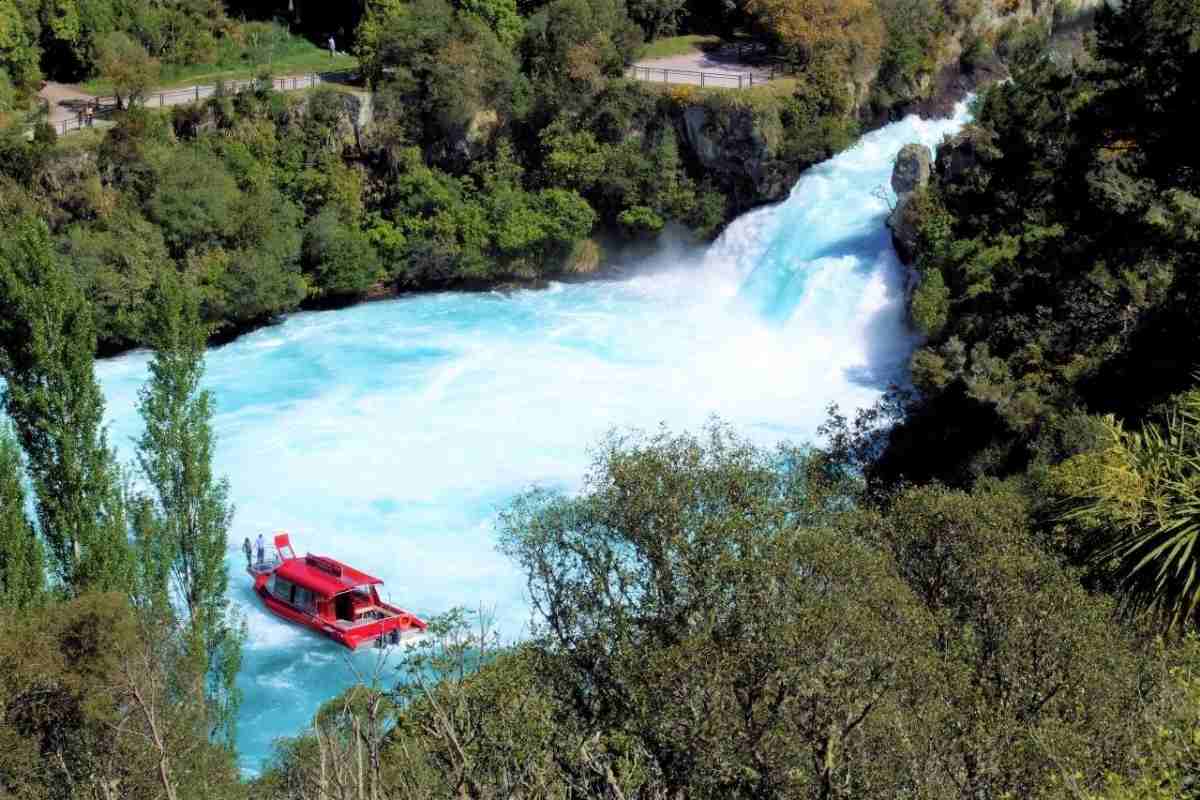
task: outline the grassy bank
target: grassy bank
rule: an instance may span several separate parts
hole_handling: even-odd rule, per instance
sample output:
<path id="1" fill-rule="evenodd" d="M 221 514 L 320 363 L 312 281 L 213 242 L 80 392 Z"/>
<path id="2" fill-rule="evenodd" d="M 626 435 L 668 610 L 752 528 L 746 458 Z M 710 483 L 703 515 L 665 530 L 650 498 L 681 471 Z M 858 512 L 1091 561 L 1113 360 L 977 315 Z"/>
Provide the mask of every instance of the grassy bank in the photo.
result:
<path id="1" fill-rule="evenodd" d="M 214 84 L 218 81 L 241 80 L 252 78 L 265 70 L 276 76 L 333 71 L 350 71 L 358 68 L 358 60 L 352 56 L 342 53 L 332 57 L 327 50 L 302 37 L 288 35 L 270 47 L 270 53 L 264 56 L 264 48 L 245 41 L 237 43 L 232 40 L 222 46 L 214 63 L 163 66 L 155 88 L 170 89 L 194 85 Z M 90 94 L 105 95 L 112 93 L 112 82 L 104 78 L 97 78 L 81 84 L 81 88 Z"/>
<path id="2" fill-rule="evenodd" d="M 723 42 L 720 37 L 713 35 L 685 35 L 658 39 L 646 43 L 641 59 L 658 59 L 690 54 L 719 46 Z"/>

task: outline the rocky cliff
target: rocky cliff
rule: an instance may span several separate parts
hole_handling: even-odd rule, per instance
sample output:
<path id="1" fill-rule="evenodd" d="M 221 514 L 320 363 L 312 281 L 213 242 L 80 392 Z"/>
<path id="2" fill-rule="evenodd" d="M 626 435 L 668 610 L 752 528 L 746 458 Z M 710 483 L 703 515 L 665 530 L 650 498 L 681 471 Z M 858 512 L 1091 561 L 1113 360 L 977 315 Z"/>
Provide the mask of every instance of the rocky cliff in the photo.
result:
<path id="1" fill-rule="evenodd" d="M 924 189 L 931 177 L 932 153 L 928 147 L 918 144 L 909 144 L 904 147 L 897 156 L 890 184 L 897 197 L 897 202 L 887 220 L 887 224 L 892 233 L 893 243 L 902 263 L 909 264 L 915 259 L 919 233 L 914 194 Z"/>
<path id="2" fill-rule="evenodd" d="M 737 214 L 752 207 L 784 198 L 806 164 L 784 157 L 782 144 L 784 135 L 778 109 L 770 103 L 740 104 L 727 98 L 707 98 L 682 105 L 675 114 L 675 125 L 682 141 L 707 178 L 720 187 L 731 203 L 730 213 Z"/>
<path id="3" fill-rule="evenodd" d="M 679 140 L 705 180 L 711 181 L 729 198 L 731 215 L 784 198 L 802 170 L 848 143 L 858 132 L 869 130 L 913 112 L 929 118 L 949 116 L 957 102 L 982 87 L 1008 77 L 1010 61 L 1050 49 L 1060 57 L 1075 57 L 1094 13 L 1106 0 L 963 0 L 954 4 L 947 0 L 946 27 L 922 67 L 898 86 L 871 85 L 871 81 L 884 81 L 876 69 L 863 84 L 851 88 L 846 118 L 809 121 L 808 127 L 795 125 L 796 106 L 780 81 L 752 90 L 696 91 L 675 89 L 673 118 Z M 911 261 L 914 231 L 909 218 L 912 211 L 902 200 L 891 220 L 902 257 Z M 844 129 L 830 133 L 829 128 L 840 125 Z"/>
<path id="4" fill-rule="evenodd" d="M 920 255 L 920 236 L 923 208 L 921 201 L 931 178 L 935 176 L 940 184 L 952 184 L 970 179 L 970 173 L 980 161 L 996 153 L 986 132 L 973 126 L 968 126 L 957 134 L 948 138 L 939 146 L 936 160 L 932 160 L 930 150 L 923 145 L 910 144 L 901 149 L 894 164 L 891 185 L 897 197 L 897 202 L 887 221 L 898 257 L 906 266 L 914 263 Z"/>

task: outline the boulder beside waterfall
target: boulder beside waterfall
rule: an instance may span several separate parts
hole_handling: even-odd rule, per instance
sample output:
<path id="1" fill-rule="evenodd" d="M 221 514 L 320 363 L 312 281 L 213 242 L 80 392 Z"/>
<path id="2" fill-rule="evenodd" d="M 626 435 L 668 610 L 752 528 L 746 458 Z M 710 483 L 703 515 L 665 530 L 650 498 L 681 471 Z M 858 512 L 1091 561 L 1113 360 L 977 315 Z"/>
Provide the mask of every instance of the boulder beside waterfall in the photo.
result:
<path id="1" fill-rule="evenodd" d="M 911 264 L 915 258 L 918 233 L 916 220 L 911 207 L 913 194 L 928 185 L 932 170 L 933 156 L 929 147 L 919 144 L 908 144 L 902 148 L 896 158 L 891 179 L 891 185 L 897 197 L 897 203 L 886 221 L 892 235 L 893 244 L 900 259 L 904 264 Z"/>

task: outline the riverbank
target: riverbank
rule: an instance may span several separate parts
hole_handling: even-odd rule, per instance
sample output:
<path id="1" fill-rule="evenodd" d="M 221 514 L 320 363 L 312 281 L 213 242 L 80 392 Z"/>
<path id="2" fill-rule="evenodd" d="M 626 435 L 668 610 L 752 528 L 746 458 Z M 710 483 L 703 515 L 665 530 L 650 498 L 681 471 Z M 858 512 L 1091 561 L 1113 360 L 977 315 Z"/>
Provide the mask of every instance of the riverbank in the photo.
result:
<path id="1" fill-rule="evenodd" d="M 671 245 L 650 242 L 628 243 L 625 250 L 609 256 L 594 269 L 586 273 L 564 272 L 548 276 L 491 280 L 463 280 L 436 286 L 416 288 L 382 284 L 373 287 L 365 296 L 354 298 L 310 298 L 294 309 L 272 318 L 258 321 L 231 329 L 217 331 L 209 339 L 209 347 L 223 347 L 257 331 L 281 325 L 292 315 L 303 313 L 332 313 L 374 303 L 444 294 L 481 294 L 496 293 L 504 295 L 527 291 L 545 291 L 554 287 L 619 282 L 639 273 L 642 267 L 660 254 L 672 251 L 697 253 L 710 244 L 699 240 L 685 241 L 686 230 L 673 230 Z M 139 345 L 98 353 L 100 359 L 113 359 L 141 349 Z"/>
<path id="2" fill-rule="evenodd" d="M 571 275 L 561 265 L 601 258 L 582 247 L 595 230 L 610 232 L 612 242 L 652 242 L 670 224 L 688 227 L 698 241 L 713 241 L 732 217 L 786 198 L 804 169 L 850 147 L 860 133 L 888 123 L 897 107 L 878 114 L 865 106 L 809 113 L 798 78 L 745 90 L 651 85 L 609 77 L 590 88 L 592 103 L 572 110 L 562 95 L 553 95 L 569 122 L 538 126 L 513 116 L 499 97 L 479 100 L 453 119 L 433 109 L 413 113 L 422 96 L 396 97 L 397 87 L 387 83 L 374 97 L 319 89 L 301 96 L 258 90 L 166 112 L 140 111 L 121 130 L 83 147 L 31 154 L 31 203 L 40 203 L 61 251 L 76 264 L 88 295 L 95 297 L 102 356 L 113 356 L 144 343 L 145 294 L 163 264 L 170 264 L 196 284 L 219 345 L 227 343 L 297 310 L 344 308 L 359 302 L 418 293 L 540 286 Z M 964 93 L 1006 74 L 994 56 L 956 61 L 917 112 L 943 117 Z M 608 253 L 605 270 L 620 259 Z"/>

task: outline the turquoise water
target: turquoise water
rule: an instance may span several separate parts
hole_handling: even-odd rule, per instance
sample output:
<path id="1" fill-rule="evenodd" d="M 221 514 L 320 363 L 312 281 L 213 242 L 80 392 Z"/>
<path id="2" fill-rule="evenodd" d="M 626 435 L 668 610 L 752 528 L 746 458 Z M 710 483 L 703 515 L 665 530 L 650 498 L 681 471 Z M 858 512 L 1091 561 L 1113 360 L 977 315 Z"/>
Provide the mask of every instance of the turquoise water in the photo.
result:
<path id="1" fill-rule="evenodd" d="M 352 666 L 369 672 L 376 653 L 348 654 L 336 645 L 262 612 L 239 565 L 242 538 L 287 529 L 297 550 L 329 554 L 382 577 L 392 601 L 425 615 L 460 605 L 492 609 L 505 637 L 520 637 L 529 619 L 521 578 L 495 547 L 494 517 L 513 494 L 535 484 L 572 489 L 588 465 L 590 447 L 612 427 L 696 429 L 715 413 L 758 442 L 811 440 L 831 401 L 847 409 L 869 405 L 901 372 L 915 341 L 903 324 L 900 271 L 883 224 L 887 208 L 876 190 L 887 186 L 895 153 L 907 142 L 935 143 L 962 123 L 964 111 L 954 121 L 926 122 L 911 118 L 866 136 L 851 150 L 807 172 L 786 202 L 739 218 L 716 244 L 702 250 L 667 247 L 624 279 L 515 292 L 429 295 L 361 305 L 343 311 L 299 314 L 209 353 L 207 381 L 217 400 L 218 469 L 230 478 L 237 509 L 230 543 L 231 595 L 248 620 L 239 747 L 245 769 L 258 770 L 275 737 L 298 732 L 319 704 L 353 681 Z M 138 353 L 100 363 L 98 370 L 107 395 L 111 438 L 127 461 L 140 426 L 133 408 L 148 358 Z"/>

